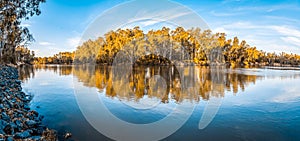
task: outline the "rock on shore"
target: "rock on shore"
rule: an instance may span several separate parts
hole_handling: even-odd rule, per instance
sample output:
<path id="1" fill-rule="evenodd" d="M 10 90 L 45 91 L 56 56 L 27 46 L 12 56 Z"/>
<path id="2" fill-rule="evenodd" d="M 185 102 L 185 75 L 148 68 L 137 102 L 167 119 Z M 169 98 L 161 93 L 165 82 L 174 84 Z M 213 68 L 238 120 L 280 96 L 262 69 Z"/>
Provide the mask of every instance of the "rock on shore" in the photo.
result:
<path id="1" fill-rule="evenodd" d="M 11 141 L 16 140 L 38 140 L 53 141 L 57 140 L 56 131 L 48 129 L 47 127 L 42 124 L 43 115 L 39 115 L 39 113 L 35 111 L 30 109 L 29 104 L 32 96 L 26 94 L 22 91 L 21 82 L 18 78 L 18 72 L 16 68 L 5 66 L 0 65 L 0 125 L 0 141 L 5 140 Z"/>

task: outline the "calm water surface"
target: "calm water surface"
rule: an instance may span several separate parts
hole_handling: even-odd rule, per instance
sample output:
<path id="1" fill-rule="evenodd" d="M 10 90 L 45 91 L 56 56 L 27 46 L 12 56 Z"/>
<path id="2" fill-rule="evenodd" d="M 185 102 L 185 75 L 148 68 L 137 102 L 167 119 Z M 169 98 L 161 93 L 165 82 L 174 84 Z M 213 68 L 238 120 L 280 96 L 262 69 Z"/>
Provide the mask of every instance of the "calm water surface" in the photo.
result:
<path id="1" fill-rule="evenodd" d="M 162 140 L 228 140 L 232 141 L 239 140 L 270 140 L 275 141 L 292 140 L 296 141 L 300 139 L 300 71 L 286 70 L 252 69 L 241 69 L 209 68 L 202 67 L 186 68 L 180 73 L 172 67 L 138 67 L 133 69 L 132 73 L 126 77 L 127 83 L 123 79 L 113 78 L 112 68 L 107 66 L 99 66 L 95 67 L 87 66 L 40 66 L 19 68 L 20 78 L 23 82 L 22 85 L 25 92 L 34 96 L 30 107 L 36 110 L 45 117 L 43 122 L 51 128 L 55 129 L 60 132 L 72 132 L 72 140 L 111 140 L 101 134 L 89 124 L 83 115 L 77 103 L 77 99 L 81 96 L 86 98 L 97 95 L 97 98 L 101 99 L 110 112 L 118 118 L 131 123 L 140 124 L 152 123 L 160 120 L 167 116 L 175 107 L 181 104 L 190 104 L 195 106 L 195 109 L 185 124 L 173 134 Z M 203 130 L 198 129 L 198 123 L 209 100 L 216 97 L 222 99 L 222 103 L 216 115 L 208 126 Z M 193 93 L 182 91 L 193 86 Z M 96 106 L 92 101 L 89 105 L 92 108 Z M 178 118 L 182 115 L 179 111 Z M 108 119 L 97 119 L 100 120 L 106 120 L 110 122 Z"/>

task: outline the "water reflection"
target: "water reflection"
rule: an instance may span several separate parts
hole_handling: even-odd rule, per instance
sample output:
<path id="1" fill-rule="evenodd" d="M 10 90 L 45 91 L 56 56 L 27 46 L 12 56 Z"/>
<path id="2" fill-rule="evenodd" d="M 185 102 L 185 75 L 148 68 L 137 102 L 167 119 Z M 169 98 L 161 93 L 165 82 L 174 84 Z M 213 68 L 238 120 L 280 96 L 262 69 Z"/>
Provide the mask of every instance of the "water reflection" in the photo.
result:
<path id="1" fill-rule="evenodd" d="M 172 66 L 154 66 L 150 67 L 142 66 L 133 68 L 128 77 L 127 78 L 115 76 L 113 81 L 113 71 L 111 66 L 96 66 L 82 65 L 78 66 L 62 65 L 42 65 L 38 66 L 25 66 L 19 68 L 20 78 L 22 81 L 26 81 L 29 77 L 34 77 L 34 71 L 46 70 L 50 70 L 60 75 L 73 75 L 86 86 L 91 87 L 96 87 L 101 92 L 105 92 L 105 95 L 109 97 L 116 97 L 122 100 L 131 100 L 138 101 L 144 97 L 160 99 L 162 103 L 167 103 L 171 100 L 181 103 L 184 100 L 188 100 L 192 102 L 198 102 L 201 100 L 208 100 L 211 96 L 218 97 L 224 97 L 226 91 L 229 91 L 235 94 L 239 91 L 244 91 L 249 84 L 254 84 L 258 79 L 262 79 L 265 77 L 255 74 L 252 75 L 245 73 L 246 71 L 231 70 L 226 68 L 218 67 L 211 67 L 189 66 L 179 68 Z M 121 74 L 124 72 L 124 68 L 120 68 L 118 73 L 114 74 Z"/>
<path id="2" fill-rule="evenodd" d="M 35 71 L 47 70 L 52 71 L 59 74 L 60 75 L 70 75 L 72 74 L 73 66 L 71 65 L 34 65 L 36 66 L 28 65 L 22 65 L 24 66 L 19 66 L 18 69 L 19 75 L 19 79 L 24 82 L 31 78 L 34 78 L 35 76 Z"/>
<path id="3" fill-rule="evenodd" d="M 100 134 L 88 123 L 78 107 L 78 102 L 75 97 L 72 77 L 77 77 L 73 79 L 79 81 L 84 91 L 90 89 L 82 86 L 93 87 L 91 90 L 96 92 L 100 91 L 99 95 L 112 113 L 121 119 L 128 122 L 140 124 L 149 123 L 163 119 L 170 111 L 174 106 L 187 104 L 184 101 L 189 101 L 197 104 L 194 112 L 184 126 L 173 135 L 165 140 L 200 140 L 246 140 L 265 140 L 267 136 L 271 140 L 299 140 L 299 126 L 300 121 L 299 114 L 299 93 L 300 71 L 277 70 L 263 69 L 235 69 L 203 67 L 187 67 L 177 68 L 164 66 L 158 67 L 135 67 L 131 73 L 126 77 L 128 83 L 124 83 L 125 78 L 113 77 L 113 68 L 108 66 L 71 66 L 47 65 L 45 66 L 19 67 L 20 79 L 24 82 L 22 86 L 25 91 L 35 95 L 30 106 L 46 117 L 43 122 L 58 131 L 69 131 L 73 134 L 74 140 L 107 140 L 107 138 Z M 204 130 L 199 130 L 197 126 L 202 115 L 204 107 L 208 102 L 202 102 L 215 97 L 226 97 L 222 99 L 222 106 L 211 124 Z M 150 110 L 134 110 L 137 106 L 141 107 L 150 103 L 142 103 L 151 101 L 164 103 Z M 89 107 L 96 107 L 95 103 L 91 102 Z M 118 93 L 117 90 L 124 90 L 124 93 Z M 124 72 L 124 68 L 120 68 L 120 73 Z M 91 94 L 89 90 L 83 96 Z M 238 96 L 228 96 L 233 94 Z M 182 118 L 179 114 L 178 118 Z"/>
<path id="4" fill-rule="evenodd" d="M 24 82 L 25 81 L 26 81 L 31 78 L 34 78 L 35 74 L 34 69 L 34 67 L 30 65 L 24 65 L 20 67 L 18 67 L 19 79 Z"/>

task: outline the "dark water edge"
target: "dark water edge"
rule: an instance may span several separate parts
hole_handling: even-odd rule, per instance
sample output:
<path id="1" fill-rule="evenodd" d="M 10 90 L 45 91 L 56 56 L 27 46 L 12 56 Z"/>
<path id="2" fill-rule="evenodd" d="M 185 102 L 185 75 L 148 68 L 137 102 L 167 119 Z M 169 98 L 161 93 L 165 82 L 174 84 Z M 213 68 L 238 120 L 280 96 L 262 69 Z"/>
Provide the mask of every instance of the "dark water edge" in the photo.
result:
<path id="1" fill-rule="evenodd" d="M 42 123 L 43 116 L 36 111 L 31 109 L 29 105 L 31 100 L 32 96 L 26 94 L 22 91 L 21 82 L 18 78 L 18 70 L 12 67 L 0 65 L 0 101 L 1 99 L 0 108 L 1 115 L 0 124 L 0 140 L 6 140 L 10 141 L 15 140 L 48 140 L 53 141 L 51 140 L 56 140 L 56 131 L 49 129 L 44 125 Z"/>

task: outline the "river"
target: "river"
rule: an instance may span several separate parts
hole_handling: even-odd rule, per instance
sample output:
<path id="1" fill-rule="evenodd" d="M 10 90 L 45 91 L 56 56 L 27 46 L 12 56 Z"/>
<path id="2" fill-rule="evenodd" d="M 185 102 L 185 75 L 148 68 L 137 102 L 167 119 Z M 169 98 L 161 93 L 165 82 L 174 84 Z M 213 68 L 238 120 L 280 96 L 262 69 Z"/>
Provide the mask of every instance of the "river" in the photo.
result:
<path id="1" fill-rule="evenodd" d="M 54 129 L 61 133 L 72 132 L 72 140 L 110 140 L 110 138 L 137 139 L 143 134 L 143 136 L 156 137 L 157 131 L 161 134 L 158 139 L 167 140 L 228 140 L 232 141 L 247 140 L 270 140 L 274 141 L 293 140 L 300 140 L 300 71 L 294 70 L 275 70 L 260 68 L 244 69 L 214 68 L 193 66 L 180 68 L 163 66 L 159 67 L 135 67 L 129 73 L 123 68 L 104 66 L 80 66 L 46 65 L 44 66 L 25 67 L 19 68 L 20 78 L 22 82 L 23 91 L 34 96 L 30 106 L 44 116 L 43 122 L 50 128 Z M 131 132 L 131 127 L 126 128 L 127 123 L 131 125 L 137 125 L 141 128 L 149 128 L 149 130 Z M 210 117 L 205 123 L 201 124 L 199 119 Z M 209 116 L 203 115 L 206 110 Z M 121 128 L 113 128 L 114 125 Z M 154 123 L 158 125 L 152 127 Z"/>

